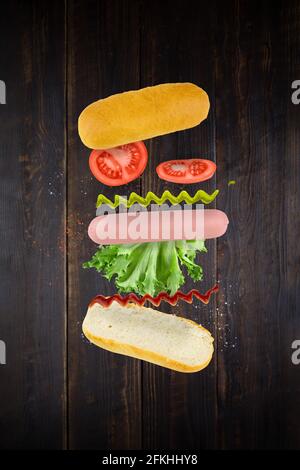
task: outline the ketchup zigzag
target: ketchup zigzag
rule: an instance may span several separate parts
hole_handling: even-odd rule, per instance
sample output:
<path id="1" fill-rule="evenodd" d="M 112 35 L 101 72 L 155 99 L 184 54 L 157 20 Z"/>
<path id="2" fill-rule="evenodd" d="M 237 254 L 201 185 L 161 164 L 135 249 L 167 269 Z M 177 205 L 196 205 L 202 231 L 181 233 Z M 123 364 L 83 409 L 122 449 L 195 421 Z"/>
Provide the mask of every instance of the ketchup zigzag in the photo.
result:
<path id="1" fill-rule="evenodd" d="M 209 303 L 211 295 L 214 293 L 218 292 L 219 288 L 218 285 L 215 285 L 204 294 L 200 294 L 198 290 L 194 289 L 185 294 L 179 291 L 178 291 L 172 296 L 171 296 L 165 292 L 160 293 L 158 296 L 154 297 L 148 294 L 144 295 L 143 297 L 139 297 L 135 294 L 131 293 L 125 296 L 121 296 L 120 294 L 116 294 L 108 297 L 101 295 L 96 296 L 90 303 L 89 307 L 97 303 L 106 308 L 110 306 L 114 301 L 118 302 L 122 306 L 127 306 L 128 303 L 134 303 L 142 307 L 147 301 L 151 302 L 154 306 L 158 307 L 163 300 L 173 306 L 177 304 L 180 299 L 186 302 L 191 304 L 193 301 L 193 296 L 205 304 Z"/>

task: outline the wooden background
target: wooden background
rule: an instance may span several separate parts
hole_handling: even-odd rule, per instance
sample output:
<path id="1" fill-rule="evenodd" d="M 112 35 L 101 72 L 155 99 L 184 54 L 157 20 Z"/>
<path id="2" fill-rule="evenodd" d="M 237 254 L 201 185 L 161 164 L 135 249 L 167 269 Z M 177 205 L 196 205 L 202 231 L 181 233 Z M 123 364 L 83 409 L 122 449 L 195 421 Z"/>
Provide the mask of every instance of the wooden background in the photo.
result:
<path id="1" fill-rule="evenodd" d="M 300 132 L 300 107 L 291 103 L 291 83 L 300 77 L 300 2 L 296 0 L 268 1 L 117 0 L 21 1 L 12 0 L 1 4 L 0 27 L 0 79 L 7 83 L 7 105 L 0 105 L 1 216 L 0 339 L 7 343 L 7 365 L 0 365 L 0 448 L 38 449 L 213 448 L 300 448 L 300 368 L 291 363 L 291 343 L 300 337 Z M 206 275 L 201 290 L 220 280 L 221 292 L 208 306 L 179 304 L 175 312 L 201 322 L 215 337 L 215 354 L 211 365 L 200 374 L 184 375 L 101 350 L 87 343 L 80 330 L 89 300 L 97 293 L 114 293 L 114 287 L 91 270 L 83 270 L 80 265 L 94 253 L 95 246 L 87 237 L 87 225 L 95 213 L 96 196 L 101 191 L 112 197 L 118 190 L 102 186 L 91 176 L 87 163 L 89 152 L 80 142 L 77 132 L 77 116 L 88 103 L 116 92 L 171 81 L 190 81 L 202 86 L 212 99 L 209 119 L 197 128 L 145 142 L 151 158 L 143 176 L 125 188 L 144 195 L 149 189 L 159 194 L 166 188 L 179 192 L 183 187 L 165 183 L 157 178 L 155 168 L 159 161 L 177 157 L 200 156 L 216 161 L 218 167 L 215 179 L 200 186 L 207 190 L 220 189 L 217 207 L 226 211 L 230 219 L 229 231 L 220 240 L 207 242 L 208 254 L 201 256 Z M 232 178 L 237 185 L 227 187 Z"/>

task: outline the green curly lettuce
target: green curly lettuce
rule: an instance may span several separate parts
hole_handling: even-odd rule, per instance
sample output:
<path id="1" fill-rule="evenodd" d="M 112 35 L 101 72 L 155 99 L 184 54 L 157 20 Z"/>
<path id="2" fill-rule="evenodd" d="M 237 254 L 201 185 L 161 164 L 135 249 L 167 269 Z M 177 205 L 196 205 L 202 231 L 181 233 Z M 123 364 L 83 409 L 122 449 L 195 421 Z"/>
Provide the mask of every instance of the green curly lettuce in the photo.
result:
<path id="1" fill-rule="evenodd" d="M 185 277 L 181 269 L 185 267 L 188 275 L 195 281 L 201 280 L 203 276 L 203 272 L 201 266 L 196 263 L 197 252 L 207 252 L 203 241 L 196 240 L 194 241 L 172 241 L 140 243 L 133 244 L 101 245 L 90 261 L 83 264 L 83 268 L 94 268 L 109 280 L 114 278 L 116 286 L 120 292 L 125 293 L 133 292 L 139 295 L 149 294 L 155 296 L 164 291 L 173 296 L 185 282 Z"/>

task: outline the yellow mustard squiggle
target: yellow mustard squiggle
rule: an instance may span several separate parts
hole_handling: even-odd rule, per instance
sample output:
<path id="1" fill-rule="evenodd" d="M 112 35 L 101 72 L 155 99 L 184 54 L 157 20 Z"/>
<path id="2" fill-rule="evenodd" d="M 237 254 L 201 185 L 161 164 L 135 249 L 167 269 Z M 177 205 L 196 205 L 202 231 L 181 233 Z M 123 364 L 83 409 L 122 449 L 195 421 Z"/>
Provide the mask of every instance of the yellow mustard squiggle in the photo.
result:
<path id="1" fill-rule="evenodd" d="M 102 194 L 98 195 L 96 207 L 106 204 L 112 208 L 115 208 L 122 204 L 128 208 L 130 208 L 133 204 L 137 203 L 143 207 L 147 207 L 151 202 L 155 202 L 156 204 L 161 205 L 168 201 L 173 205 L 176 205 L 184 202 L 188 204 L 192 204 L 196 203 L 200 201 L 205 204 L 209 204 L 214 201 L 218 194 L 220 190 L 215 190 L 212 194 L 208 194 L 208 193 L 202 190 L 197 191 L 194 196 L 190 196 L 188 192 L 184 191 L 181 191 L 178 196 L 174 196 L 169 190 L 165 190 L 160 198 L 152 192 L 147 193 L 146 197 L 142 197 L 134 192 L 133 191 L 127 199 L 122 197 L 123 196 L 115 195 L 114 202 Z"/>

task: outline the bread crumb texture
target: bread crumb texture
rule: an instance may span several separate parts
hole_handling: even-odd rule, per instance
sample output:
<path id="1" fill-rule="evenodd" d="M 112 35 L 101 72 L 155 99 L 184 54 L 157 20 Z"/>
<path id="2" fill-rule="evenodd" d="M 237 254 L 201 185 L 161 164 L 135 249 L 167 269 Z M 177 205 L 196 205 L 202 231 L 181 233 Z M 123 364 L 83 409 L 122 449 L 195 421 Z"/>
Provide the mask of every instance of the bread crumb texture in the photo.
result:
<path id="1" fill-rule="evenodd" d="M 162 357 L 167 362 L 171 363 L 165 366 L 172 368 L 172 362 L 180 364 L 188 368 L 199 370 L 209 363 L 213 353 L 213 339 L 210 333 L 199 325 L 192 321 L 172 315 L 160 312 L 151 308 L 139 307 L 132 304 L 124 308 L 114 301 L 110 308 L 104 308 L 98 304 L 94 304 L 89 309 L 83 325 L 83 331 L 90 340 L 96 344 L 107 349 L 145 359 L 139 355 L 137 351 L 153 354 L 158 357 Z M 130 354 L 130 346 L 135 350 L 136 354 Z M 162 361 L 148 359 L 152 362 L 158 363 Z M 105 344 L 112 346 L 106 348 Z M 117 350 L 120 345 L 120 351 Z"/>

